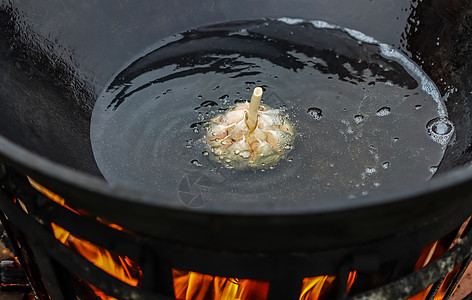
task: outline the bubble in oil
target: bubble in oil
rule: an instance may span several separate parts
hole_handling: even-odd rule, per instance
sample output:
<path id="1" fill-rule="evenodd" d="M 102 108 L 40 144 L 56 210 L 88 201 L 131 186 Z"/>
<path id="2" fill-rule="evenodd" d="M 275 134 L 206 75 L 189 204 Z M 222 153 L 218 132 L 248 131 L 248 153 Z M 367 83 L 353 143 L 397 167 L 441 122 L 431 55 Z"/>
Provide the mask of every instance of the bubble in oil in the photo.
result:
<path id="1" fill-rule="evenodd" d="M 246 152 L 242 152 L 240 155 L 241 157 L 245 159 L 249 159 L 251 155 L 249 152 L 245 151 Z"/>
<path id="2" fill-rule="evenodd" d="M 354 118 L 355 123 L 357 124 L 361 123 L 364 119 L 364 116 L 362 115 L 355 115 Z"/>
<path id="3" fill-rule="evenodd" d="M 188 139 L 190 140 L 186 140 L 186 142 L 185 146 L 187 149 L 191 149 L 192 148 L 194 143 L 193 139 Z"/>
<path id="4" fill-rule="evenodd" d="M 286 144 L 284 147 L 285 150 L 292 150 L 294 147 L 294 145 L 292 144 Z"/>
<path id="5" fill-rule="evenodd" d="M 454 130 L 454 126 L 453 125 L 448 119 L 444 118 L 435 118 L 427 123 L 427 127 L 428 133 L 433 140 L 438 143 L 442 145 L 446 145 L 449 141 L 452 135 Z"/>
<path id="6" fill-rule="evenodd" d="M 195 159 L 191 161 L 192 164 L 198 167 L 202 167 L 203 165 L 197 160 Z"/>
<path id="7" fill-rule="evenodd" d="M 391 109 L 388 107 L 383 107 L 379 109 L 376 113 L 377 116 L 386 116 L 390 114 L 391 113 Z"/>
<path id="8" fill-rule="evenodd" d="M 307 112 L 313 119 L 318 120 L 322 117 L 322 110 L 316 107 L 310 107 L 312 108 L 308 108 Z"/>
<path id="9" fill-rule="evenodd" d="M 221 96 L 220 95 L 219 100 L 225 100 L 229 98 L 229 95 L 227 94 L 225 94 Z"/>
<path id="10" fill-rule="evenodd" d="M 148 190 L 175 194 L 175 182 L 182 180 L 182 171 L 191 168 L 195 175 L 218 175 L 225 184 L 223 198 L 244 200 L 272 191 L 271 199 L 298 197 L 300 192 L 308 190 L 320 199 L 336 195 L 352 198 L 383 193 L 391 188 L 391 184 L 408 184 L 417 178 L 430 178 L 443 148 L 430 140 L 436 136 L 449 136 L 454 129 L 446 123 L 428 124 L 429 119 L 448 116 L 431 110 L 430 95 L 435 96 L 436 86 L 426 84 L 430 79 L 415 71 L 408 59 L 403 60 L 400 52 L 388 46 L 379 47 L 378 42 L 358 32 L 331 25 L 324 22 L 312 22 L 313 26 L 296 26 L 302 20 L 285 19 L 287 26 L 270 20 L 272 26 L 244 24 L 249 29 L 233 30 L 237 34 L 234 39 L 229 38 L 224 30 L 195 29 L 189 41 L 186 36 L 169 47 L 176 47 L 175 60 L 169 60 L 169 65 L 158 69 L 146 68 L 156 62 L 143 60 L 143 76 L 136 78 L 129 74 L 130 82 L 136 92 L 120 99 L 119 89 L 108 89 L 107 103 L 98 103 L 93 124 L 101 132 L 104 124 L 114 135 L 93 136 L 94 155 L 103 174 L 111 182 L 134 182 L 134 170 L 142 170 L 145 175 L 135 183 Z M 275 107 L 286 105 L 287 111 L 293 119 L 298 140 L 295 150 L 270 172 L 273 166 L 269 164 L 259 172 L 233 170 L 235 166 L 220 148 L 203 148 L 202 138 L 205 134 L 216 135 L 206 124 L 214 115 L 227 113 L 235 104 L 248 101 L 255 86 L 264 86 L 263 105 Z M 126 133 L 131 141 L 137 137 L 144 144 L 110 142 L 110 136 L 121 137 L 124 126 L 118 128 L 115 124 L 128 124 L 138 114 L 144 118 L 136 125 L 147 124 L 146 129 L 136 126 Z M 283 64 L 278 64 L 264 54 L 273 41 L 288 47 L 275 47 Z M 250 40 L 256 51 L 242 57 L 238 52 L 239 46 Z M 251 180 L 251 193 L 235 193 L 238 183 Z M 252 157 L 248 151 L 235 149 L 230 154 L 247 161 L 249 165 Z M 189 42 L 208 52 L 195 60 Z M 300 37 L 320 37 L 321 45 L 306 43 Z M 276 145 L 282 151 L 293 148 L 293 144 L 284 141 Z M 403 154 L 406 147 L 420 154 L 414 158 Z M 306 87 L 296 95 L 288 87 L 296 85 Z M 344 45 L 361 52 L 362 56 L 343 50 Z M 145 99 L 147 94 L 160 95 L 159 101 Z M 228 41 L 216 47 L 213 42 L 221 37 Z M 129 153 L 139 153 L 140 160 L 131 161 Z M 149 79 L 163 81 L 156 85 L 147 85 Z M 164 174 L 157 183 L 153 181 L 156 173 Z M 161 95 L 166 88 L 173 89 L 171 95 Z M 266 200 L 262 200 L 253 207 L 267 206 Z M 214 155 L 222 166 L 209 161 Z M 171 160 L 177 153 L 182 154 L 182 159 Z M 409 127 L 418 125 L 420 129 L 408 131 Z M 338 73 L 336 66 L 343 66 L 343 72 Z M 151 148 L 155 150 L 150 157 L 146 156 Z M 118 107 L 125 99 L 129 105 Z M 327 56 L 319 49 L 329 49 Z M 100 124 L 100 114 L 107 113 Z M 290 31 L 299 38 L 291 39 Z M 109 157 L 118 158 L 111 163 Z M 185 143 L 192 138 L 194 143 Z"/>
<path id="11" fill-rule="evenodd" d="M 452 125 L 447 123 L 448 122 L 440 122 L 433 124 L 431 129 L 432 129 L 433 132 L 440 135 L 444 135 L 449 134 L 452 130 Z"/>
<path id="12" fill-rule="evenodd" d="M 219 104 L 214 101 L 208 100 L 207 101 L 203 101 L 200 105 L 199 107 L 194 108 L 194 110 L 198 110 L 205 107 L 209 107 L 216 106 Z"/>

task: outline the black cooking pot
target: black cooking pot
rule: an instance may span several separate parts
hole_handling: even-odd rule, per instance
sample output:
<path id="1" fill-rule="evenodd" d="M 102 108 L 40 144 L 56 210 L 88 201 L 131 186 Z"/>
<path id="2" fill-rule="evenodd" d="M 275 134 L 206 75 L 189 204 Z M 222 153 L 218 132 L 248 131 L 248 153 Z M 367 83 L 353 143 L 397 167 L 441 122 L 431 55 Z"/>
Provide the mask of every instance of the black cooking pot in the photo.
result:
<path id="1" fill-rule="evenodd" d="M 70 205 L 139 233 L 168 241 L 205 248 L 252 252 L 309 251 L 339 248 L 392 236 L 404 235 L 424 227 L 437 234 L 449 232 L 472 213 L 472 170 L 469 166 L 472 158 L 472 114 L 470 97 L 472 92 L 472 40 L 470 36 L 472 21 L 472 7 L 470 1 L 429 0 L 421 1 L 308 1 L 148 1 L 14 1 L 1 0 L 0 9 L 0 156 L 2 162 L 28 175 L 65 198 Z M 168 36 L 187 29 L 224 21 L 287 17 L 325 21 L 361 31 L 399 49 L 419 64 L 437 85 L 443 95 L 448 94 L 447 107 L 450 119 L 455 125 L 455 137 L 447 147 L 445 155 L 434 178 L 429 182 L 409 185 L 389 194 L 355 199 L 342 198 L 275 213 L 272 209 L 253 211 L 215 206 L 210 209 L 192 209 L 177 202 L 160 202 L 161 195 L 144 193 L 125 186 L 110 186 L 103 178 L 95 162 L 90 143 L 90 118 L 97 96 L 116 71 L 143 49 Z"/>

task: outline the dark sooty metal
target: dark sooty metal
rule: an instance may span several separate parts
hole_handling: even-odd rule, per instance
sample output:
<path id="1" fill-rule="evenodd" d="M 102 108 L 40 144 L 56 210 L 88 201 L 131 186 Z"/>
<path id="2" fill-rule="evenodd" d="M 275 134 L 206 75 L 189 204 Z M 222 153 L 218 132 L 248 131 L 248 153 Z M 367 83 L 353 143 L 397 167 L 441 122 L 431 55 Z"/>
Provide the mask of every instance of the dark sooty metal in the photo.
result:
<path id="1" fill-rule="evenodd" d="M 469 143 L 472 134 L 469 96 L 472 70 L 470 47 L 470 8 L 464 3 L 435 2 L 425 1 L 420 4 L 405 1 L 392 4 L 358 1 L 350 3 L 315 1 L 311 3 L 277 1 L 266 7 L 263 13 L 244 9 L 250 2 L 235 4 L 223 1 L 219 6 L 195 4 L 191 1 L 178 2 L 181 15 L 174 19 L 155 17 L 169 13 L 169 8 L 144 4 L 132 7 L 136 17 L 132 27 L 127 17 L 131 8 L 124 4 L 109 7 L 99 3 L 79 4 L 75 1 L 68 1 L 53 10 L 47 3 L 2 3 L 2 43 L 2 59 L 9 66 L 1 78 L 1 104 L 14 113 L 2 115 L 0 153 L 2 161 L 29 175 L 67 199 L 75 206 L 140 233 L 168 241 L 207 249 L 280 253 L 286 251 L 339 249 L 393 235 L 409 233 L 412 228 L 430 229 L 427 239 L 432 242 L 434 235 L 450 231 L 470 214 L 472 172 L 462 167 L 470 164 L 472 154 Z M 185 207 L 179 202 L 174 205 L 156 205 L 156 198 L 164 197 L 158 193 L 148 194 L 120 187 L 111 187 L 93 175 L 94 163 L 91 159 L 88 135 L 87 105 L 77 105 L 83 98 L 79 88 L 71 91 L 79 93 L 76 98 L 62 95 L 68 84 L 52 85 L 64 72 L 57 70 L 69 70 L 67 74 L 77 76 L 96 93 L 103 89 L 108 79 L 131 57 L 154 41 L 184 29 L 202 26 L 202 20 L 213 23 L 245 18 L 276 17 L 287 15 L 296 16 L 306 19 L 325 19 L 349 28 L 355 28 L 401 49 L 425 69 L 444 95 L 454 87 L 458 90 L 450 94 L 446 104 L 450 119 L 457 126 L 453 143 L 449 146 L 436 174 L 443 176 L 424 185 L 384 195 L 356 199 L 339 199 L 296 210 L 289 207 L 276 214 L 263 211 L 253 215 L 242 210 L 220 208 L 205 213 Z M 41 102 L 37 102 L 35 91 L 28 88 L 39 85 Z M 67 165 L 74 169 L 65 168 L 62 164 L 68 158 Z M 31 117 L 33 113 L 40 113 L 41 118 Z M 74 63 L 67 62 L 72 52 Z M 38 46 L 49 51 L 35 51 Z M 78 115 L 81 122 L 73 122 Z M 69 24 L 65 28 L 56 24 Z"/>
<path id="2" fill-rule="evenodd" d="M 71 299 L 66 288 L 56 289 L 70 271 L 78 274 L 104 291 L 121 299 L 130 299 L 139 292 L 143 299 L 157 299 L 154 284 L 162 284 L 164 293 L 172 296 L 168 261 L 176 267 L 229 276 L 271 278 L 281 286 L 290 279 L 297 281 L 297 276 L 340 273 L 346 279 L 346 271 L 355 266 L 351 254 L 362 254 L 354 261 L 370 263 L 363 268 L 373 268 L 413 247 L 427 245 L 457 227 L 471 212 L 470 205 L 472 171 L 461 167 L 469 165 L 472 157 L 471 145 L 470 84 L 472 80 L 471 48 L 472 15 L 469 3 L 445 1 L 399 2 L 337 1 L 273 1 L 265 6 L 263 11 L 246 9 L 252 1 L 226 1 L 212 2 L 176 1 L 173 5 L 148 3 L 108 6 L 102 2 L 64 1 L 59 5 L 43 2 L 1 2 L 2 64 L 8 72 L 0 75 L 1 104 L 11 112 L 1 116 L 0 159 L 21 174 L 2 172 L 1 210 L 4 223 L 11 224 L 10 236 L 19 238 L 29 237 L 37 248 L 22 247 L 18 254 L 33 252 L 42 274 L 47 277 L 48 291 L 54 299 Z M 247 18 L 278 17 L 287 15 L 310 19 L 321 19 L 359 30 L 401 49 L 426 71 L 443 95 L 450 94 L 446 104 L 450 119 L 456 127 L 454 141 L 448 148 L 436 174 L 443 176 L 425 186 L 362 200 L 356 202 L 341 200 L 300 211 L 288 210 L 279 214 L 246 215 L 233 210 L 204 213 L 193 210 L 153 204 L 158 194 L 146 195 L 127 189 L 112 188 L 89 174 L 98 174 L 87 145 L 89 106 L 79 105 L 83 95 L 80 89 L 73 89 L 79 97 L 63 97 L 68 85 L 51 85 L 64 75 L 79 76 L 96 93 L 103 89 L 108 79 L 133 55 L 155 41 L 176 32 L 210 23 Z M 141 291 L 132 288 L 101 272 L 97 274 L 94 266 L 54 239 L 51 232 L 33 219 L 31 214 L 43 221 L 54 221 L 79 236 L 121 254 L 140 259 L 149 278 Z M 25 179 L 26 173 L 67 199 L 74 206 L 134 230 L 138 235 L 127 235 L 78 216 L 32 191 Z M 24 200 L 31 216 L 11 201 L 14 195 Z M 311 110 L 307 116 L 324 118 L 326 114 Z M 87 173 L 62 167 L 62 163 Z M 72 53 L 74 64 L 66 63 Z M 180 13 L 169 19 L 177 7 Z M 33 95 L 39 90 L 41 102 Z M 30 118 L 31 114 L 40 112 L 39 117 Z M 48 51 L 36 51 L 35 45 Z M 295 297 L 296 291 L 284 291 Z M 385 294 L 389 287 L 376 294 Z M 285 274 L 297 274 L 286 279 Z"/>
<path id="3" fill-rule="evenodd" d="M 411 274 L 405 273 L 405 265 L 411 269 L 426 243 L 417 237 L 429 236 L 427 232 L 417 231 L 411 236 L 389 238 L 376 242 L 333 251 L 287 253 L 274 255 L 263 253 L 252 254 L 233 252 L 217 252 L 170 243 L 111 228 L 88 217 L 81 216 L 41 195 L 30 186 L 25 178 L 9 169 L 0 181 L 4 188 L 0 194 L 0 218 L 13 242 L 13 246 L 32 281 L 36 293 L 40 299 L 74 299 L 78 284 L 84 281 L 92 284 L 107 294 L 123 300 L 140 299 L 173 299 L 171 268 L 193 271 L 220 276 L 270 281 L 269 300 L 280 299 L 298 299 L 303 278 L 326 274 L 337 275 L 340 281 L 337 298 L 345 298 L 344 291 L 349 271 L 358 270 L 358 279 L 364 273 L 380 272 L 387 275 L 384 284 L 372 290 L 361 290 L 350 296 L 354 299 L 379 299 L 383 297 L 401 299 L 415 294 L 437 281 L 467 258 L 472 251 L 471 230 L 467 229 L 456 246 L 421 270 Z M 131 287 L 99 269 L 72 249 L 59 242 L 52 233 L 50 227 L 51 222 L 67 229 L 71 234 L 115 253 L 137 261 L 143 271 L 143 280 L 138 287 Z M 23 200 L 21 205 L 12 197 Z M 462 269 L 467 268 L 467 262 L 462 265 Z M 397 278 L 393 283 L 390 278 Z M 453 231 L 452 238 L 457 234 Z"/>

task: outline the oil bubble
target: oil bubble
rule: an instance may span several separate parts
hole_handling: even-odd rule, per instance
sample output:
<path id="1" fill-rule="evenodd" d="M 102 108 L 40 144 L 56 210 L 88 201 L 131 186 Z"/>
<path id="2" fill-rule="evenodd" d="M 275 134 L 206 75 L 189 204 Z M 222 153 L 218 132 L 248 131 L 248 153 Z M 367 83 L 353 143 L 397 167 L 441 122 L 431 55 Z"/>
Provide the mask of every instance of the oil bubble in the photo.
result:
<path id="1" fill-rule="evenodd" d="M 355 123 L 358 124 L 362 122 L 364 118 L 364 116 L 362 115 L 355 115 L 354 118 Z"/>
<path id="2" fill-rule="evenodd" d="M 320 119 L 322 116 L 322 110 L 316 107 L 310 107 L 312 108 L 308 108 L 307 113 L 311 116 L 316 120 Z"/>
<path id="3" fill-rule="evenodd" d="M 193 139 L 188 139 L 190 140 L 186 140 L 186 145 L 184 146 L 188 149 L 191 149 L 193 145 L 194 142 Z"/>
<path id="4" fill-rule="evenodd" d="M 435 123 L 431 128 L 433 132 L 440 135 L 444 135 L 449 134 L 452 130 L 452 125 L 447 123 Z"/>
<path id="5" fill-rule="evenodd" d="M 391 109 L 388 107 L 383 107 L 379 109 L 376 113 L 377 116 L 386 116 L 390 114 L 391 113 Z"/>
<path id="6" fill-rule="evenodd" d="M 449 141 L 452 134 L 454 130 L 454 126 L 453 125 L 448 119 L 444 118 L 435 118 L 427 123 L 427 127 L 428 133 L 433 140 L 438 143 L 442 145 L 446 145 Z"/>
<path id="7" fill-rule="evenodd" d="M 251 154 L 250 153 L 245 151 L 246 152 L 243 152 L 239 155 L 243 158 L 246 159 L 250 158 Z"/>
<path id="8" fill-rule="evenodd" d="M 213 101 L 207 100 L 208 101 L 203 101 L 200 105 L 199 107 L 194 108 L 194 110 L 199 110 L 200 108 L 207 107 L 217 106 L 219 104 Z"/>
<path id="9" fill-rule="evenodd" d="M 198 167 L 202 167 L 203 165 L 197 160 L 195 159 L 191 161 L 192 164 Z"/>
<path id="10" fill-rule="evenodd" d="M 286 144 L 284 147 L 285 150 L 291 150 L 295 147 L 291 144 Z"/>

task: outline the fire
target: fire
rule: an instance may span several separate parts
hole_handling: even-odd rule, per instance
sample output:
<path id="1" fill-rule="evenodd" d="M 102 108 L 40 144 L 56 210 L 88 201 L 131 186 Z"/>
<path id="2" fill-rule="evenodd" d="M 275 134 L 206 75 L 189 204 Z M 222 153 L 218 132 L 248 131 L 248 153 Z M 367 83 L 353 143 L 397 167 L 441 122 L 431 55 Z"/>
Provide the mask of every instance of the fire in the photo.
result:
<path id="1" fill-rule="evenodd" d="M 447 247 L 443 241 L 439 240 L 423 248 L 422 252 L 415 266 L 414 271 L 418 270 L 427 265 L 428 263 L 442 255 L 449 249 L 453 247 L 458 243 L 460 238 L 464 232 L 472 217 L 469 217 L 461 226 L 458 231 L 452 243 Z M 460 268 L 460 265 L 457 265 L 452 271 L 448 273 L 433 300 L 441 300 L 445 294 L 454 278 Z M 426 299 L 429 292 L 432 287 L 432 285 L 427 288 L 421 292 L 412 297 L 411 297 L 406 300 L 421 300 Z"/>
<path id="2" fill-rule="evenodd" d="M 427 265 L 431 261 L 445 253 L 447 249 L 438 241 L 437 241 L 429 245 L 424 248 L 421 255 L 417 262 L 415 267 L 415 271 Z M 447 275 L 439 290 L 435 296 L 433 300 L 441 300 L 445 294 L 451 282 L 459 268 L 457 267 Z M 432 285 L 427 288 L 414 296 L 407 299 L 408 300 L 422 300 L 426 298 L 432 286 Z"/>
<path id="3" fill-rule="evenodd" d="M 120 280 L 132 286 L 138 286 L 142 273 L 137 264 L 126 256 L 119 256 L 108 251 L 87 241 L 71 235 L 68 231 L 54 223 L 51 223 L 51 225 L 55 238 L 65 245 L 75 250 L 85 258 L 99 268 Z"/>
<path id="4" fill-rule="evenodd" d="M 191 271 L 183 271 L 172 269 L 173 281 L 175 298 L 179 300 L 266 300 L 268 295 L 269 287 L 268 282 L 245 279 L 229 278 L 198 273 Z"/>
<path id="5" fill-rule="evenodd" d="M 303 279 L 303 283 L 302 290 L 299 300 L 318 300 L 322 294 L 322 290 L 328 286 L 331 286 L 337 276 L 333 276 L 323 275 L 325 276 L 308 277 Z"/>
<path id="6" fill-rule="evenodd" d="M 93 291 L 97 297 L 101 300 L 119 300 L 111 296 L 106 295 L 103 291 L 88 283 L 87 284 Z"/>
<path id="7" fill-rule="evenodd" d="M 84 216 L 88 216 L 87 212 L 84 211 L 79 209 L 74 209 L 67 205 L 65 199 L 43 186 L 28 176 L 27 175 L 28 180 L 33 188 L 50 199 L 51 200 L 64 207 L 75 213 Z M 116 224 L 107 221 L 96 216 L 96 220 L 108 226 L 117 230 L 129 232 L 128 230 Z"/>
<path id="8" fill-rule="evenodd" d="M 65 199 L 54 193 L 48 189 L 38 183 L 28 176 L 28 180 L 32 187 L 45 196 L 51 200 L 64 207 L 78 214 L 84 214 L 86 213 L 82 212 L 75 210 L 70 207 L 65 203 Z"/>
<path id="9" fill-rule="evenodd" d="M 265 281 L 231 278 L 203 274 L 191 271 L 183 271 L 172 269 L 174 293 L 177 300 L 267 300 L 270 283 Z M 52 222 L 51 225 L 55 238 L 65 245 L 73 249 L 96 266 L 116 278 L 132 286 L 139 286 L 142 278 L 142 271 L 136 262 L 125 256 L 120 256 L 80 238 L 73 236 L 69 231 Z M 299 300 L 321 300 L 328 297 L 336 284 L 336 276 L 322 275 L 324 276 L 308 277 L 303 279 Z M 468 218 L 459 230 L 453 242 L 448 247 L 442 239 L 435 242 L 425 247 L 415 265 L 414 270 L 419 270 L 457 244 L 471 218 Z M 31 186 L 50 199 L 77 214 L 87 216 L 86 212 L 79 209 L 74 209 L 67 205 L 63 198 L 28 177 Z M 442 299 L 460 266 L 458 266 L 447 275 L 434 299 L 438 300 Z M 101 300 L 118 300 L 115 298 L 107 295 L 99 289 L 88 283 L 87 284 Z M 356 271 L 350 271 L 345 294 L 349 292 L 356 278 Z M 432 286 L 428 288 L 407 300 L 422 300 L 426 298 Z M 95 218 L 100 222 L 112 228 L 123 231 L 127 231 L 120 226 L 99 218 Z M 23 209 L 28 212 L 20 200 L 16 199 Z"/>
<path id="10" fill-rule="evenodd" d="M 125 256 L 120 256 L 80 238 L 74 236 L 68 231 L 55 223 L 51 223 L 51 227 L 55 237 L 58 240 L 63 244 L 74 250 L 96 266 L 109 274 L 126 283 L 132 286 L 139 286 L 142 276 L 142 271 L 136 262 Z M 86 212 L 78 209 L 74 209 L 67 205 L 65 199 L 51 191 L 29 177 L 27 177 L 32 187 L 53 201 L 75 213 L 83 216 L 87 216 Z M 115 298 L 107 295 L 102 291 L 88 283 L 86 284 L 92 289 L 99 299 L 106 300 L 118 300 Z M 122 227 L 116 224 L 111 223 L 97 217 L 98 221 L 112 228 L 119 230 L 124 231 Z"/>
<path id="11" fill-rule="evenodd" d="M 316 300 L 323 299 L 323 296 L 326 296 L 334 285 L 332 284 L 335 282 L 336 276 L 322 275 L 324 276 L 308 277 L 303 279 L 302 291 L 300 295 L 299 300 Z M 348 293 L 354 282 L 356 277 L 356 270 L 349 273 L 347 286 L 346 289 L 346 293 Z"/>

